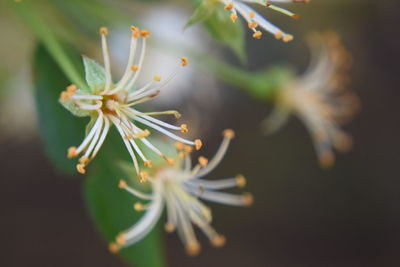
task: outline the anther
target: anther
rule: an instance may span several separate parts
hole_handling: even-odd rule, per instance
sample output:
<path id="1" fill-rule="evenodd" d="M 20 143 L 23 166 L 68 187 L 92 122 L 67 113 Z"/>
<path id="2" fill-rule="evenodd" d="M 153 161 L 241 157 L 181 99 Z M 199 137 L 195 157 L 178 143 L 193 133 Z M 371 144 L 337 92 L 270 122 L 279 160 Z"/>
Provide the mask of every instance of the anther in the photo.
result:
<path id="1" fill-rule="evenodd" d="M 179 112 L 175 112 L 177 113 L 174 113 L 175 118 L 178 119 L 182 116 L 181 115 Z"/>
<path id="2" fill-rule="evenodd" d="M 120 189 L 124 189 L 128 186 L 127 185 L 126 181 L 125 181 L 121 179 L 119 182 L 118 186 Z"/>
<path id="3" fill-rule="evenodd" d="M 147 38 L 150 36 L 150 32 L 146 30 L 142 30 L 140 33 L 142 37 Z"/>
<path id="4" fill-rule="evenodd" d="M 147 129 L 144 130 L 136 134 L 135 137 L 140 138 L 144 138 L 149 136 L 150 135 L 150 131 Z"/>
<path id="5" fill-rule="evenodd" d="M 87 164 L 89 160 L 88 157 L 84 156 L 81 156 L 83 157 L 79 158 L 78 162 L 79 160 L 79 164 L 80 163 L 84 165 L 86 165 Z"/>
<path id="6" fill-rule="evenodd" d="M 198 161 L 201 167 L 203 167 L 207 166 L 208 163 L 208 159 L 202 156 L 201 155 L 198 159 Z"/>
<path id="7" fill-rule="evenodd" d="M 81 174 L 85 174 L 86 173 L 85 166 L 84 164 L 77 164 L 76 167 L 77 171 Z"/>
<path id="8" fill-rule="evenodd" d="M 171 223 L 167 222 L 166 224 L 165 222 L 164 228 L 166 232 L 170 233 L 174 231 L 175 230 L 175 226 Z"/>
<path id="9" fill-rule="evenodd" d="M 257 39 L 261 39 L 262 35 L 262 32 L 261 31 L 257 31 L 253 34 L 253 38 Z"/>
<path id="10" fill-rule="evenodd" d="M 132 65 L 131 67 L 131 71 L 135 72 L 138 71 L 139 67 L 136 65 Z"/>
<path id="11" fill-rule="evenodd" d="M 285 36 L 284 34 L 283 41 L 285 42 L 289 42 L 293 40 L 293 35 L 287 34 Z"/>
<path id="12" fill-rule="evenodd" d="M 235 179 L 236 179 L 236 183 L 239 188 L 241 188 L 245 186 L 247 182 L 246 178 L 242 175 L 237 175 Z"/>
<path id="13" fill-rule="evenodd" d="M 176 144 L 175 145 L 178 150 L 182 150 L 186 147 L 185 146 L 184 144 L 180 142 L 176 142 Z"/>
<path id="14" fill-rule="evenodd" d="M 280 31 L 279 31 L 275 33 L 275 38 L 278 40 L 282 38 L 283 37 L 283 33 Z"/>
<path id="15" fill-rule="evenodd" d="M 121 246 L 125 245 L 126 244 L 125 235 L 122 233 L 120 233 L 116 238 L 116 243 Z"/>
<path id="16" fill-rule="evenodd" d="M 187 66 L 189 62 L 187 57 L 181 57 L 181 62 L 182 66 Z"/>
<path id="17" fill-rule="evenodd" d="M 249 15 L 250 18 L 254 18 L 255 17 L 255 13 L 254 12 L 250 12 Z"/>
<path id="18" fill-rule="evenodd" d="M 139 171 L 140 183 L 143 183 L 147 181 L 148 177 L 148 173 L 144 171 L 141 171 L 140 173 Z"/>
<path id="19" fill-rule="evenodd" d="M 137 201 L 134 205 L 134 209 L 137 211 L 143 211 L 144 209 L 144 207 L 142 203 L 138 202 Z"/>
<path id="20" fill-rule="evenodd" d="M 68 147 L 67 154 L 67 158 L 72 158 L 77 156 L 76 149 L 78 149 L 74 146 L 73 146 L 69 148 Z"/>
<path id="21" fill-rule="evenodd" d="M 113 242 L 109 244 L 108 248 L 111 253 L 115 254 L 119 252 L 119 246 L 115 243 Z"/>
<path id="22" fill-rule="evenodd" d="M 238 18 L 237 14 L 233 13 L 230 15 L 230 20 L 231 18 L 232 22 L 236 22 L 237 18 Z"/>
<path id="23" fill-rule="evenodd" d="M 187 243 L 186 249 L 186 253 L 190 256 L 194 256 L 198 255 L 201 249 L 200 244 L 197 242 L 192 242 L 188 244 Z"/>
<path id="24" fill-rule="evenodd" d="M 323 151 L 319 156 L 320 165 L 324 168 L 328 168 L 332 166 L 334 164 L 335 160 L 335 158 L 334 154 L 330 151 Z"/>
<path id="25" fill-rule="evenodd" d="M 140 35 L 141 34 L 139 29 L 137 27 L 133 26 L 131 26 L 132 35 L 134 38 L 138 38 Z"/>
<path id="26" fill-rule="evenodd" d="M 232 139 L 235 137 L 235 132 L 231 129 L 227 129 L 223 131 L 223 136 L 227 138 Z"/>
<path id="27" fill-rule="evenodd" d="M 184 149 L 186 153 L 190 154 L 193 150 L 193 148 L 191 146 L 185 145 Z"/>
<path id="28" fill-rule="evenodd" d="M 226 238 L 222 235 L 218 235 L 216 236 L 211 240 L 211 244 L 215 247 L 220 247 L 224 246 L 226 242 Z"/>
<path id="29" fill-rule="evenodd" d="M 107 35 L 108 33 L 108 29 L 106 27 L 102 27 L 99 29 L 99 33 L 102 35 Z"/>
<path id="30" fill-rule="evenodd" d="M 202 141 L 200 139 L 196 139 L 194 142 L 196 150 L 200 150 L 202 146 Z"/>
<path id="31" fill-rule="evenodd" d="M 257 22 L 253 21 L 249 23 L 248 22 L 248 27 L 251 29 L 253 29 L 257 27 L 258 26 Z"/>
<path id="32" fill-rule="evenodd" d="M 152 162 L 150 160 L 146 160 L 144 163 L 144 167 L 145 166 L 149 168 L 152 168 Z"/>
<path id="33" fill-rule="evenodd" d="M 187 133 L 188 132 L 188 128 L 187 124 L 182 124 L 180 127 L 180 131 L 183 133 Z"/>
<path id="34" fill-rule="evenodd" d="M 254 198 L 252 194 L 250 193 L 244 193 L 243 196 L 243 202 L 245 206 L 251 206 L 253 204 L 254 200 Z"/>
<path id="35" fill-rule="evenodd" d="M 156 74 L 153 78 L 154 81 L 160 82 L 161 80 L 161 76 L 157 75 Z"/>
<path id="36" fill-rule="evenodd" d="M 229 11 L 233 9 L 234 5 L 232 2 L 228 3 L 224 8 L 224 9 Z"/>

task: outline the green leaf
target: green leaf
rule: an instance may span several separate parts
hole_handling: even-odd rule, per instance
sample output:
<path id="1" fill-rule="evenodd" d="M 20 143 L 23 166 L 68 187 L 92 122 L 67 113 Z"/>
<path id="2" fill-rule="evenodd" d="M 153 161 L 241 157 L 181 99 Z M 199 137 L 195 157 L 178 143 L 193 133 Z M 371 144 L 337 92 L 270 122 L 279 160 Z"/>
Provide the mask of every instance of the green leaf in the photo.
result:
<path id="1" fill-rule="evenodd" d="M 214 38 L 226 45 L 229 46 L 242 62 L 246 62 L 245 46 L 245 42 L 243 24 L 239 22 L 232 22 L 230 18 L 230 12 L 226 11 L 221 7 L 215 9 L 215 12 L 204 21 L 205 26 Z"/>
<path id="2" fill-rule="evenodd" d="M 61 105 L 58 100 L 61 93 L 69 82 L 53 59 L 43 47 L 39 47 L 36 52 L 35 56 L 33 69 L 35 70 L 34 75 L 35 99 L 38 113 L 40 132 L 46 153 L 57 170 L 69 174 L 76 174 L 76 161 L 67 159 L 66 155 L 68 147 L 81 142 L 84 135 L 84 127 L 86 120 L 76 118 Z"/>
<path id="3" fill-rule="evenodd" d="M 87 83 L 92 91 L 92 92 L 96 92 L 103 89 L 106 82 L 106 76 L 104 67 L 102 66 L 94 60 L 89 58 L 85 56 L 83 56 L 83 60 L 85 71 L 85 78 Z"/>
<path id="4" fill-rule="evenodd" d="M 88 167 L 88 176 L 85 180 L 83 193 L 90 213 L 97 228 L 107 243 L 114 239 L 119 232 L 126 229 L 138 221 L 142 214 L 135 211 L 132 206 L 137 200 L 133 196 L 118 188 L 118 181 L 122 178 L 129 178 L 119 169 L 117 162 L 128 161 L 129 156 L 118 133 L 112 128 L 97 156 Z M 57 168 L 63 171 L 76 173 L 75 165 L 77 160 L 67 160 L 66 155 L 67 147 L 80 143 L 85 133 L 85 125 L 88 121 L 72 116 L 58 101 L 59 94 L 69 82 L 53 59 L 43 47 L 39 47 L 35 55 L 34 65 L 35 73 L 35 93 L 39 116 L 39 121 L 43 142 L 47 153 Z M 160 228 L 158 225 L 146 238 L 134 245 L 121 251 L 120 255 L 128 264 L 141 267 L 163 267 L 165 262 L 160 234 Z"/>
<path id="5" fill-rule="evenodd" d="M 218 6 L 208 1 L 203 1 L 195 10 L 191 17 L 190 17 L 188 21 L 184 27 L 185 29 L 190 26 L 197 23 L 202 22 L 209 18 L 214 12 L 215 10 Z"/>

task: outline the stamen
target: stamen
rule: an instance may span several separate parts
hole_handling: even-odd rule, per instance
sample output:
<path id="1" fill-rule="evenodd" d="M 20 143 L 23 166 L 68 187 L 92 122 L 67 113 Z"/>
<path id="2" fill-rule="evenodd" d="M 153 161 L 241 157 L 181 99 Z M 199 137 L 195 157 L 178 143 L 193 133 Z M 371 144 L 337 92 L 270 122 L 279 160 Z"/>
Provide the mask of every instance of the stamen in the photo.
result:
<path id="1" fill-rule="evenodd" d="M 238 18 L 237 14 L 233 13 L 230 15 L 230 18 L 233 23 L 236 22 L 237 18 Z"/>
<path id="2" fill-rule="evenodd" d="M 146 38 L 150 37 L 150 32 L 147 30 L 142 30 L 141 32 L 141 36 L 144 38 Z"/>
<path id="3" fill-rule="evenodd" d="M 208 162 L 208 159 L 202 156 L 198 158 L 198 161 L 201 167 L 203 167 L 207 166 Z"/>
<path id="4" fill-rule="evenodd" d="M 174 225 L 171 223 L 167 222 L 166 224 L 165 222 L 164 228 L 166 232 L 170 233 L 174 231 L 175 229 L 175 225 Z"/>
<path id="5" fill-rule="evenodd" d="M 161 76 L 157 75 L 156 74 L 153 78 L 154 81 L 160 82 L 161 80 Z"/>
<path id="6" fill-rule="evenodd" d="M 147 168 L 152 168 L 152 162 L 149 160 L 148 160 L 144 162 L 144 166 L 149 167 Z"/>
<path id="7" fill-rule="evenodd" d="M 77 164 L 76 167 L 77 171 L 81 174 L 85 174 L 86 173 L 85 166 L 84 164 Z"/>
<path id="8" fill-rule="evenodd" d="M 236 179 L 236 183 L 239 188 L 243 188 L 246 184 L 247 182 L 246 178 L 242 175 L 238 175 L 235 179 Z"/>
<path id="9" fill-rule="evenodd" d="M 67 158 L 72 158 L 77 156 L 79 154 L 77 153 L 76 152 L 77 148 L 74 146 L 73 146 L 69 148 L 68 147 Z"/>
<path id="10" fill-rule="evenodd" d="M 229 139 L 233 139 L 235 136 L 235 132 L 231 129 L 227 129 L 223 131 L 223 136 Z"/>
<path id="11" fill-rule="evenodd" d="M 188 65 L 189 61 L 188 63 L 188 58 L 186 57 L 181 57 L 181 62 L 183 67 Z"/>
<path id="12" fill-rule="evenodd" d="M 253 38 L 257 39 L 261 39 L 262 35 L 262 32 L 261 31 L 257 31 L 253 34 Z"/>
<path id="13" fill-rule="evenodd" d="M 253 204 L 254 200 L 254 198 L 252 194 L 250 193 L 245 193 L 243 196 L 243 202 L 245 206 L 251 206 Z"/>
<path id="14" fill-rule="evenodd" d="M 200 252 L 201 248 L 199 243 L 197 242 L 192 242 L 187 244 L 185 250 L 186 248 L 186 253 L 190 256 L 197 256 Z"/>
<path id="15" fill-rule="evenodd" d="M 224 8 L 226 10 L 231 11 L 232 10 L 234 6 L 233 2 L 231 2 L 227 4 Z"/>
<path id="16" fill-rule="evenodd" d="M 118 187 L 121 189 L 125 189 L 127 187 L 127 183 L 123 180 L 120 180 L 119 183 Z"/>
<path id="17" fill-rule="evenodd" d="M 116 254 L 118 253 L 120 249 L 118 245 L 115 243 L 113 242 L 109 244 L 108 248 L 111 253 Z"/>
<path id="18" fill-rule="evenodd" d="M 222 235 L 218 235 L 214 237 L 211 241 L 212 245 L 215 247 L 220 247 L 224 246 L 226 242 L 226 238 Z"/>
<path id="19" fill-rule="evenodd" d="M 132 67 L 131 65 L 131 71 L 135 72 L 139 70 L 139 67 L 137 65 L 133 65 Z"/>
<path id="20" fill-rule="evenodd" d="M 194 142 L 196 150 L 200 150 L 202 146 L 202 141 L 200 139 L 196 139 Z"/>
<path id="21" fill-rule="evenodd" d="M 187 124 L 182 124 L 180 127 L 180 131 L 183 133 L 187 133 L 188 132 L 188 128 Z"/>
<path id="22" fill-rule="evenodd" d="M 120 234 L 116 237 L 116 243 L 121 246 L 123 246 L 127 243 L 126 242 L 125 234 L 122 233 Z"/>
<path id="23" fill-rule="evenodd" d="M 149 176 L 147 172 L 143 171 L 140 171 L 139 174 L 140 179 L 139 182 L 141 183 L 145 183 L 148 179 Z"/>

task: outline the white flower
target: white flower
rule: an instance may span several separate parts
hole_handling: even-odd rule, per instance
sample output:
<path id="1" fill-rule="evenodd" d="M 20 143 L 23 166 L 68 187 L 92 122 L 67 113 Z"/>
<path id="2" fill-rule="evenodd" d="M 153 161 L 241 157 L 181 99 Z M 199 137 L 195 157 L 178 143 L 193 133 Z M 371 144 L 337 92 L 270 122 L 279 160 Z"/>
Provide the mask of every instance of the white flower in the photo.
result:
<path id="1" fill-rule="evenodd" d="M 104 141 L 110 128 L 113 124 L 120 134 L 134 164 L 136 170 L 139 174 L 139 164 L 136 156 L 138 155 L 147 167 L 151 167 L 151 162 L 142 151 L 138 145 L 138 141 L 168 161 L 171 161 L 165 155 L 146 138 L 151 132 L 147 129 L 143 129 L 136 125 L 136 122 L 166 135 L 177 141 L 200 148 L 201 140 L 190 141 L 180 137 L 170 131 L 180 131 L 184 133 L 188 131 L 187 125 L 183 124 L 179 127 L 164 122 L 153 117 L 155 115 L 162 115 L 169 114 L 179 118 L 180 114 L 176 111 L 150 112 L 142 112 L 136 109 L 136 105 L 146 102 L 159 94 L 161 88 L 175 76 L 179 68 L 186 66 L 188 62 L 187 58 L 182 57 L 181 62 L 167 79 L 162 80 L 160 76 L 154 76 L 153 80 L 138 88 L 136 82 L 143 66 L 146 47 L 146 40 L 150 33 L 132 26 L 131 29 L 132 33 L 129 56 L 125 71 L 120 80 L 114 84 L 111 77 L 110 61 L 106 37 L 108 30 L 103 26 L 100 30 L 104 63 L 105 69 L 92 59 L 84 57 L 84 62 L 87 82 L 90 90 L 79 89 L 74 85 L 69 86 L 60 96 L 60 102 L 76 116 L 91 116 L 91 121 L 88 125 L 88 132 L 82 143 L 77 147 L 68 148 L 68 158 L 74 157 L 83 154 L 76 169 L 81 173 L 85 173 L 85 166 L 96 156 Z"/>
<path id="2" fill-rule="evenodd" d="M 309 40 L 312 56 L 312 61 L 307 71 L 299 77 L 291 79 L 287 84 L 279 89 L 276 96 L 277 107 L 269 118 L 264 123 L 266 132 L 270 132 L 274 131 L 284 124 L 291 113 L 293 113 L 300 118 L 311 134 L 320 162 L 323 167 L 330 167 L 334 162 L 335 158 L 333 150 L 345 151 L 351 148 L 352 144 L 352 138 L 343 131 L 340 126 L 352 118 L 355 112 L 359 107 L 358 99 L 351 91 L 346 88 L 345 84 L 348 79 L 347 74 L 351 64 L 351 57 L 342 45 L 338 36 L 332 32 L 328 32 L 323 34 L 314 34 Z"/>
<path id="3" fill-rule="evenodd" d="M 307 3 L 311 0 L 218 0 L 225 5 L 225 9 L 231 12 L 231 21 L 236 22 L 239 13 L 247 23 L 249 28 L 254 32 L 253 37 L 259 40 L 262 36 L 262 32 L 257 29 L 259 27 L 270 33 L 274 35 L 276 39 L 281 39 L 285 42 L 293 41 L 293 36 L 283 31 L 263 17 L 245 3 L 252 3 L 261 5 L 289 16 L 293 18 L 298 18 L 298 15 L 280 7 L 274 5 L 271 3 Z"/>
<path id="4" fill-rule="evenodd" d="M 231 178 L 219 180 L 207 180 L 202 178 L 213 170 L 220 163 L 228 148 L 230 141 L 234 136 L 233 130 L 224 130 L 224 139 L 219 149 L 214 157 L 209 163 L 205 157 L 199 157 L 198 164 L 192 168 L 190 154 L 192 148 L 180 143 L 176 144 L 179 152 L 175 166 L 169 166 L 159 169 L 154 175 L 147 177 L 151 185 L 152 189 L 151 194 L 145 194 L 131 187 L 123 180 L 120 181 L 119 187 L 124 189 L 136 197 L 151 201 L 147 204 L 136 203 L 134 206 L 136 210 L 146 210 L 145 214 L 135 225 L 118 235 L 115 242 L 110 244 L 110 251 L 117 252 L 122 248 L 129 246 L 139 241 L 146 236 L 156 224 L 160 217 L 165 205 L 167 212 L 167 222 L 165 226 L 166 231 L 171 232 L 177 229 L 179 236 L 184 244 L 188 255 L 195 255 L 199 253 L 200 249 L 200 245 L 195 235 L 192 223 L 198 226 L 206 235 L 214 246 L 219 247 L 225 243 L 225 239 L 222 235 L 218 234 L 210 224 L 212 220 L 211 210 L 198 199 L 207 200 L 223 204 L 237 206 L 249 206 L 253 201 L 252 195 L 246 193 L 242 195 L 238 195 L 222 192 L 218 192 L 218 190 L 236 187 L 243 187 L 246 182 L 245 178 L 241 175 Z"/>

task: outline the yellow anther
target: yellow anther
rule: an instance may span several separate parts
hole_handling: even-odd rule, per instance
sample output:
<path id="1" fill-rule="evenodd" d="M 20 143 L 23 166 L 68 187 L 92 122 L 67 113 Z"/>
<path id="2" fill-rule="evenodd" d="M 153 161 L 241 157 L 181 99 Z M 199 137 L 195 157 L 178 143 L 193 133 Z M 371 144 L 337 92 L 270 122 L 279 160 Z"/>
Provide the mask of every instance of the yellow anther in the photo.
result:
<path id="1" fill-rule="evenodd" d="M 77 164 L 76 167 L 77 171 L 81 174 L 85 174 L 86 170 L 85 169 L 85 164 Z"/>
<path id="2" fill-rule="evenodd" d="M 335 161 L 335 157 L 332 151 L 326 151 L 322 152 L 319 156 L 320 165 L 324 168 L 328 168 L 332 166 L 333 165 Z"/>
<path id="3" fill-rule="evenodd" d="M 179 119 L 181 116 L 182 115 L 178 112 L 175 112 L 174 115 L 176 119 Z"/>
<path id="4" fill-rule="evenodd" d="M 86 165 L 87 164 L 89 160 L 88 157 L 84 156 L 83 155 L 80 159 L 79 157 L 79 163 Z"/>
<path id="5" fill-rule="evenodd" d="M 132 65 L 131 67 L 131 71 L 134 71 L 135 72 L 139 70 L 139 67 L 136 65 Z"/>
<path id="6" fill-rule="evenodd" d="M 207 166 L 208 163 L 208 159 L 202 156 L 201 155 L 198 159 L 198 161 L 201 167 L 203 167 Z"/>
<path id="7" fill-rule="evenodd" d="M 137 201 L 134 205 L 134 209 L 137 211 L 143 211 L 145 209 L 142 203 L 138 202 Z"/>
<path id="8" fill-rule="evenodd" d="M 281 31 L 277 31 L 279 32 L 275 33 L 275 38 L 278 40 L 282 38 L 283 37 L 283 33 Z"/>
<path id="9" fill-rule="evenodd" d="M 227 129 L 223 131 L 223 136 L 227 138 L 232 139 L 235 137 L 235 132 L 231 129 Z"/>
<path id="10" fill-rule="evenodd" d="M 228 3 L 224 8 L 224 9 L 229 11 L 233 9 L 234 5 L 232 2 Z"/>
<path id="11" fill-rule="evenodd" d="M 169 165 L 174 165 L 175 164 L 175 160 L 171 158 L 167 158 L 167 156 L 165 159 Z"/>
<path id="12" fill-rule="evenodd" d="M 147 181 L 148 177 L 148 173 L 144 171 L 141 171 L 140 173 L 139 171 L 140 183 L 143 183 Z"/>
<path id="13" fill-rule="evenodd" d="M 293 35 L 287 34 L 285 36 L 284 34 L 283 41 L 285 42 L 289 42 L 293 40 Z"/>
<path id="14" fill-rule="evenodd" d="M 194 149 L 190 146 L 186 145 L 184 148 L 186 153 L 190 154 L 193 150 Z"/>
<path id="15" fill-rule="evenodd" d="M 190 256 L 194 256 L 198 255 L 201 249 L 200 244 L 197 242 L 192 242 L 188 244 L 187 243 L 185 250 L 186 248 L 186 253 Z"/>
<path id="16" fill-rule="evenodd" d="M 249 23 L 248 22 L 248 27 L 251 29 L 253 29 L 257 27 L 258 26 L 257 22 L 253 21 Z"/>
<path id="17" fill-rule="evenodd" d="M 180 127 L 180 131 L 183 133 L 187 133 L 188 132 L 188 128 L 187 124 L 182 124 Z"/>
<path id="18" fill-rule="evenodd" d="M 175 230 L 175 226 L 172 224 L 168 222 L 166 224 L 165 222 L 164 228 L 166 232 L 170 233 L 174 231 Z"/>
<path id="19" fill-rule="evenodd" d="M 139 29 L 140 28 L 134 27 L 136 26 L 131 26 L 132 36 L 132 37 L 136 38 L 140 37 L 141 33 Z"/>
<path id="20" fill-rule="evenodd" d="M 157 75 L 156 74 L 153 78 L 154 81 L 160 82 L 161 80 L 161 76 Z"/>
<path id="21" fill-rule="evenodd" d="M 107 35 L 108 33 L 108 29 L 106 27 L 102 27 L 99 29 L 99 33 L 102 35 Z"/>
<path id="22" fill-rule="evenodd" d="M 124 234 L 122 233 L 120 233 L 116 238 L 116 243 L 121 246 L 125 245 L 126 243 L 126 239 Z"/>
<path id="23" fill-rule="evenodd" d="M 146 160 L 144 163 L 144 167 L 145 166 L 149 168 L 152 168 L 152 162 L 150 160 Z"/>
<path id="24" fill-rule="evenodd" d="M 66 88 L 67 93 L 68 92 L 75 93 L 77 89 L 77 86 L 74 84 L 72 84 L 70 85 Z"/>
<path id="25" fill-rule="evenodd" d="M 181 57 L 181 62 L 182 66 L 187 66 L 189 62 L 187 57 Z"/>
<path id="26" fill-rule="evenodd" d="M 196 139 L 194 142 L 196 150 L 200 150 L 202 146 L 202 141 L 200 139 Z"/>
<path id="27" fill-rule="evenodd" d="M 237 186 L 241 188 L 245 186 L 247 182 L 246 178 L 243 175 L 239 175 L 235 177 Z"/>
<path id="28" fill-rule="evenodd" d="M 238 18 L 237 14 L 233 13 L 230 15 L 230 18 L 232 22 L 236 22 L 237 18 Z"/>
<path id="29" fill-rule="evenodd" d="M 220 247 L 224 246 L 226 242 L 226 238 L 222 235 L 218 235 L 216 236 L 211 240 L 211 244 L 215 247 Z"/>
<path id="30" fill-rule="evenodd" d="M 245 206 L 251 206 L 253 204 L 254 200 L 254 198 L 252 194 L 250 193 L 244 193 L 243 198 L 243 202 Z"/>
<path id="31" fill-rule="evenodd" d="M 291 17 L 295 19 L 299 19 L 300 17 L 300 15 L 298 14 L 293 14 Z"/>
<path id="32" fill-rule="evenodd" d="M 140 138 L 144 138 L 149 136 L 150 135 L 150 131 L 147 129 L 144 130 L 136 134 L 135 137 Z"/>
<path id="33" fill-rule="evenodd" d="M 76 153 L 76 149 L 78 149 L 74 146 L 73 146 L 69 148 L 68 147 L 67 154 L 67 158 L 72 158 L 77 156 L 78 154 Z"/>
<path id="34" fill-rule="evenodd" d="M 261 39 L 262 35 L 262 32 L 261 31 L 257 31 L 253 34 L 253 38 L 257 39 Z"/>
<path id="35" fill-rule="evenodd" d="M 118 186 L 120 189 L 124 189 L 128 186 L 127 185 L 126 181 L 122 180 L 120 180 Z"/>
<path id="36" fill-rule="evenodd" d="M 120 249 L 118 245 L 115 243 L 113 242 L 109 244 L 108 248 L 110 252 L 114 254 L 118 253 Z"/>
<path id="37" fill-rule="evenodd" d="M 184 144 L 180 142 L 176 142 L 175 145 L 178 150 L 182 150 L 186 147 L 185 146 Z"/>
<path id="38" fill-rule="evenodd" d="M 255 12 L 250 12 L 249 15 L 250 18 L 254 18 L 255 16 Z"/>
<path id="39" fill-rule="evenodd" d="M 142 37 L 147 38 L 150 36 L 150 32 L 146 30 L 142 30 L 140 33 Z"/>

